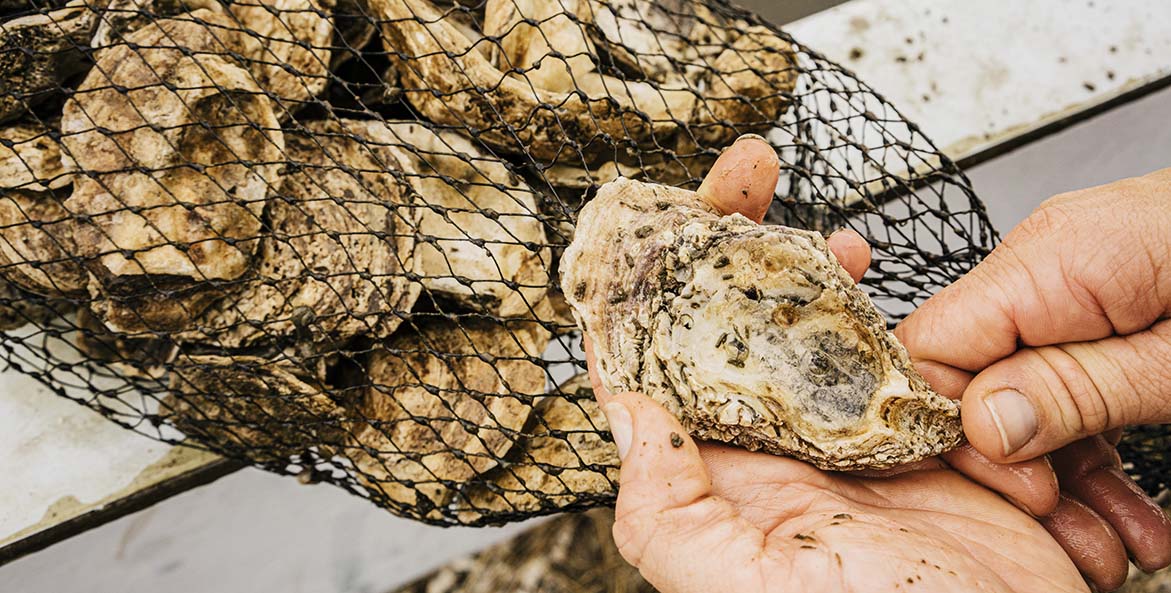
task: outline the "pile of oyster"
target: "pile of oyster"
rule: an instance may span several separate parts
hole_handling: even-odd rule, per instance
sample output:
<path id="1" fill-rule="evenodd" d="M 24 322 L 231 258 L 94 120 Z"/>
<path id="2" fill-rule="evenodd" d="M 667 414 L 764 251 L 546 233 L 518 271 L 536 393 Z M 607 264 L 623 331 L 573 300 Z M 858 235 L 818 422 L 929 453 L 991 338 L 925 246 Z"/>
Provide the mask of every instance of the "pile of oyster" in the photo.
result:
<path id="1" fill-rule="evenodd" d="M 66 315 L 77 351 L 132 380 L 166 390 L 154 415 L 207 445 L 277 469 L 299 466 L 322 478 L 324 464 L 356 476 L 350 484 L 389 507 L 426 517 L 532 511 L 611 492 L 616 461 L 600 415 L 581 379 L 554 388 L 540 359 L 553 336 L 573 329 L 555 282 L 555 259 L 571 231 L 564 197 L 625 174 L 671 182 L 701 177 L 720 148 L 744 132 L 766 131 L 787 109 L 795 78 L 791 45 L 772 31 L 692 0 L 76 0 L 45 3 L 11 0 L 0 3 L 0 298 L 0 321 L 6 331 Z"/>

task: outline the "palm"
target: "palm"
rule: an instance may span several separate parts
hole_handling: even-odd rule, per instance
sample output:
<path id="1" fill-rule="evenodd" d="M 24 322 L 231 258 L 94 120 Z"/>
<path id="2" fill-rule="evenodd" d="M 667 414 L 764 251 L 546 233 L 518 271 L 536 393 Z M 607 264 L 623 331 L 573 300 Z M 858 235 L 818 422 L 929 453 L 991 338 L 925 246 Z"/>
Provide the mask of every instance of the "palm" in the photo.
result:
<path id="1" fill-rule="evenodd" d="M 1023 592 L 1042 591 L 1087 591 L 1086 585 L 1065 553 L 1036 521 L 996 495 L 949 469 L 927 469 L 889 478 L 864 478 L 822 472 L 802 462 L 704 443 L 700 450 L 712 476 L 712 494 L 727 501 L 742 520 L 743 529 L 757 529 L 764 538 L 764 553 L 743 560 L 744 566 L 721 568 L 727 574 L 759 579 L 728 588 L 739 591 L 878 591 L 891 590 Z"/>

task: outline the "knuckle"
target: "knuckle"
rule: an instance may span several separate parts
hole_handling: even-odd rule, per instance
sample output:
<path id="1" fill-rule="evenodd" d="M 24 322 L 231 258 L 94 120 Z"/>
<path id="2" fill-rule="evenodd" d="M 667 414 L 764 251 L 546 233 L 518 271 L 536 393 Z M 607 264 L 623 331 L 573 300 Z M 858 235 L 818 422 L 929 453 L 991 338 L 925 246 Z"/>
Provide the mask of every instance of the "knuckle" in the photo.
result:
<path id="1" fill-rule="evenodd" d="M 1074 434 L 1098 434 L 1112 427 L 1113 420 L 1112 407 L 1106 394 L 1099 386 L 1095 379 L 1097 372 L 1088 368 L 1085 358 L 1072 350 L 1070 346 L 1055 346 L 1037 350 L 1038 357 L 1045 364 L 1054 380 L 1051 391 L 1056 399 L 1061 418 L 1068 431 Z"/>

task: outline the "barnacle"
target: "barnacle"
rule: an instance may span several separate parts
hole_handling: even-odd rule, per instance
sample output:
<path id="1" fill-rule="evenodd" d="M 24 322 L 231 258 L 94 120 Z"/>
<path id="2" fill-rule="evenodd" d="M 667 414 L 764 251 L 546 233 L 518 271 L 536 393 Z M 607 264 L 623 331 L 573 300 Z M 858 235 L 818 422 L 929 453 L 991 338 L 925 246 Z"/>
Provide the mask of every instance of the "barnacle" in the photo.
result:
<path id="1" fill-rule="evenodd" d="M 866 295 L 854 284 L 816 233 L 783 227 L 757 225 L 739 215 L 721 217 L 692 192 L 622 179 L 603 186 L 596 198 L 582 209 L 574 241 L 563 257 L 561 285 L 581 325 L 592 338 L 603 384 L 612 391 L 642 391 L 669 409 L 697 436 L 804 459 L 826 469 L 882 468 L 942 453 L 961 441 L 958 404 L 931 391 Z"/>
<path id="2" fill-rule="evenodd" d="M 62 142 L 82 172 L 65 207 L 84 221 L 74 232 L 77 254 L 88 259 L 95 313 L 116 331 L 182 329 L 223 292 L 208 285 L 238 279 L 250 269 L 260 236 L 262 211 L 279 175 L 283 138 L 271 104 L 252 80 L 251 74 L 220 54 L 233 42 L 225 38 L 226 16 L 199 9 L 182 18 L 163 19 L 126 36 L 133 45 L 116 45 L 97 52 L 97 64 L 65 107 L 61 122 Z"/>

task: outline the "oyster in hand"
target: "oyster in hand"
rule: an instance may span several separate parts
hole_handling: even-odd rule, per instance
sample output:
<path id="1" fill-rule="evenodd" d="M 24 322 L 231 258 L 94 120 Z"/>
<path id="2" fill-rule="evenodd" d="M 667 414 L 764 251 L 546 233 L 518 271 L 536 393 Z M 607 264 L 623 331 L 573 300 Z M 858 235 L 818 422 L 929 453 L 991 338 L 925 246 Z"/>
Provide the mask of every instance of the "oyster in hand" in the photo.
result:
<path id="1" fill-rule="evenodd" d="M 604 186 L 580 214 L 575 238 L 561 262 L 562 286 L 583 328 L 593 340 L 603 384 L 612 391 L 641 391 L 667 407 L 698 437 L 800 458 L 825 469 L 885 468 L 939 454 L 960 444 L 959 404 L 934 393 L 912 367 L 906 351 L 886 329 L 883 317 L 837 262 L 820 234 L 784 227 L 758 225 L 738 215 L 722 217 L 692 192 L 620 179 Z"/>

